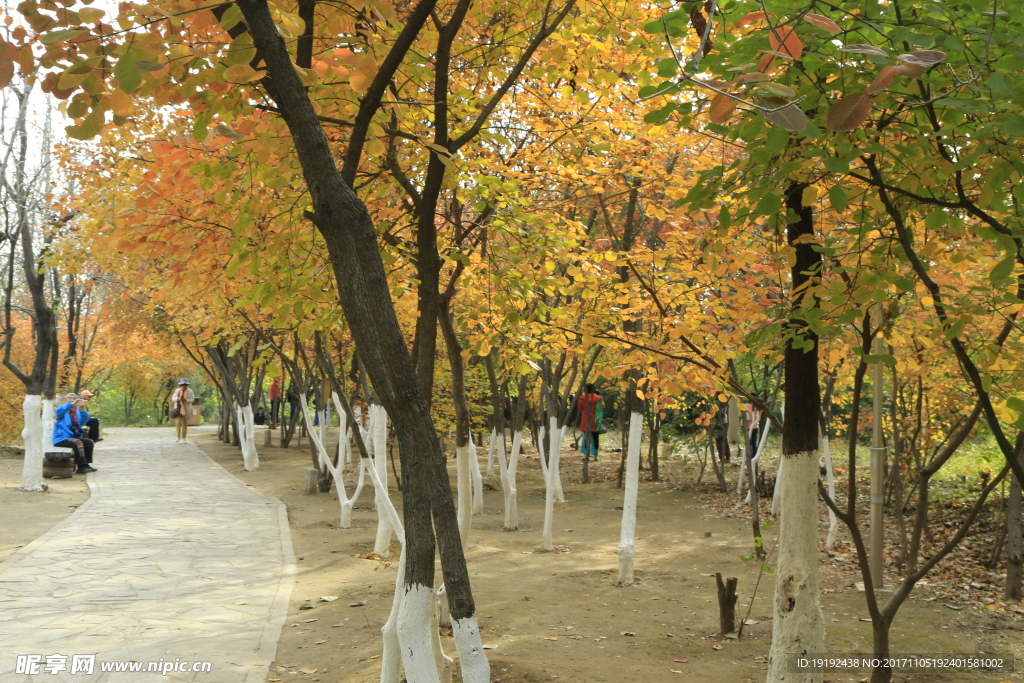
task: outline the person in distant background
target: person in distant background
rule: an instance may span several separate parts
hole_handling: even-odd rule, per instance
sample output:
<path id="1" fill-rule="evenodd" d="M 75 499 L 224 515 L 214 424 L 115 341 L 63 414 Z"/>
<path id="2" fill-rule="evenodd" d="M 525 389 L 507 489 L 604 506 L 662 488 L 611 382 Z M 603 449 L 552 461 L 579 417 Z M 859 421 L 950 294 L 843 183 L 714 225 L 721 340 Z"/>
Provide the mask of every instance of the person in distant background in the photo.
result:
<path id="1" fill-rule="evenodd" d="M 267 416 L 264 409 L 261 405 L 260 407 L 258 407 L 254 416 L 254 425 L 267 425 Z"/>
<path id="2" fill-rule="evenodd" d="M 195 400 L 194 394 L 190 387 L 187 379 L 183 378 L 178 382 L 179 386 L 174 392 L 171 397 L 172 412 L 177 408 L 178 413 L 175 419 L 176 433 L 175 443 L 187 443 L 187 437 L 188 417 L 192 404 Z"/>
<path id="3" fill-rule="evenodd" d="M 270 423 L 272 427 L 276 427 L 280 419 L 280 410 L 283 394 L 280 384 L 276 378 L 274 378 L 271 385 L 269 393 L 269 398 L 271 405 Z"/>
<path id="4" fill-rule="evenodd" d="M 84 423 L 82 428 L 86 430 L 86 436 L 95 443 L 104 440 L 99 436 L 100 430 L 100 420 L 96 417 L 92 416 L 90 412 L 87 412 L 88 418 Z M 88 408 L 91 399 L 95 394 L 87 390 L 83 390 L 80 396 L 86 402 L 85 407 Z"/>
<path id="5" fill-rule="evenodd" d="M 592 455 L 594 461 L 598 460 L 599 433 L 602 428 L 600 423 L 603 416 L 602 398 L 596 390 L 593 384 L 587 383 L 585 389 L 585 393 L 579 397 L 577 404 L 580 417 L 579 428 L 583 436 L 580 447 L 580 451 L 584 456 L 585 460 Z"/>

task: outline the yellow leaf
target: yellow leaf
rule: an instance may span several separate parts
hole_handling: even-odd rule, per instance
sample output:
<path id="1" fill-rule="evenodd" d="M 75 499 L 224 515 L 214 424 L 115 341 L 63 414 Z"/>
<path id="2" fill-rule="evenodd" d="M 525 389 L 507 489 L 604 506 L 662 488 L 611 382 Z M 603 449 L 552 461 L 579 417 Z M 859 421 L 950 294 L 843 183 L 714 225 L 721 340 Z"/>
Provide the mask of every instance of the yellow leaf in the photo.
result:
<path id="1" fill-rule="evenodd" d="M 224 77 L 226 81 L 238 83 L 246 83 L 256 81 L 263 77 L 263 72 L 255 70 L 248 64 L 235 64 L 224 71 Z"/>
<path id="2" fill-rule="evenodd" d="M 100 20 L 105 14 L 104 10 L 96 8 L 84 8 L 78 11 L 78 15 L 81 22 L 87 24 L 91 24 Z"/>
<path id="3" fill-rule="evenodd" d="M 810 185 L 805 187 L 802 193 L 801 202 L 802 206 L 809 206 L 813 205 L 817 198 L 819 193 L 817 187 Z"/>
<path id="4" fill-rule="evenodd" d="M 114 89 L 109 95 L 110 109 L 113 113 L 119 116 L 129 116 L 134 110 L 134 104 L 130 95 L 119 89 Z"/>
<path id="5" fill-rule="evenodd" d="M 636 393 L 637 397 L 641 400 L 645 400 L 645 395 L 643 391 L 638 389 L 637 388 Z"/>

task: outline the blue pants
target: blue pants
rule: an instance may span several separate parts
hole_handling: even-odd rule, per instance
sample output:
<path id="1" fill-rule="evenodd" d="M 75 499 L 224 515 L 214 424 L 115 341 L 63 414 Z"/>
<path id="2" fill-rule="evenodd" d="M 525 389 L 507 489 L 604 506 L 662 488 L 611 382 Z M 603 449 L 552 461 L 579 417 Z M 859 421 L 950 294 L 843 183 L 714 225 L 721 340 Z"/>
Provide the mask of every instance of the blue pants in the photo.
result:
<path id="1" fill-rule="evenodd" d="M 599 440 L 599 434 L 596 432 L 583 432 L 580 448 L 581 453 L 588 456 L 592 456 L 596 459 L 598 454 Z"/>

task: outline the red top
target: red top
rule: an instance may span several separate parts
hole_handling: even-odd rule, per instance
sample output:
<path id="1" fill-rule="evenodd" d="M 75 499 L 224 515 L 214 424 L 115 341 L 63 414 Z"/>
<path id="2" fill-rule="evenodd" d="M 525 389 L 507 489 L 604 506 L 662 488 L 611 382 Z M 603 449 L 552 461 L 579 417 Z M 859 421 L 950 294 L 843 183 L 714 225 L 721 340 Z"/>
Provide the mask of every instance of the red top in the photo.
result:
<path id="1" fill-rule="evenodd" d="M 578 400 L 578 407 L 580 415 L 580 430 L 586 432 L 591 432 L 596 431 L 596 405 L 601 400 L 601 396 L 597 394 L 582 394 Z"/>
<path id="2" fill-rule="evenodd" d="M 278 382 L 275 378 L 272 383 L 270 388 L 269 397 L 271 401 L 282 398 L 282 391 Z"/>

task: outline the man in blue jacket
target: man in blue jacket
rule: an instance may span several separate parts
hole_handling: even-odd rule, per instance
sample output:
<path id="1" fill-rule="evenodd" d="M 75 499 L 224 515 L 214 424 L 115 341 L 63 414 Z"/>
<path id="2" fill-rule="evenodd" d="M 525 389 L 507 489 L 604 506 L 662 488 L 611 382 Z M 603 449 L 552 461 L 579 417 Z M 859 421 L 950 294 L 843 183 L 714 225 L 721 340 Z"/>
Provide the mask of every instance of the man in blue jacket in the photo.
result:
<path id="1" fill-rule="evenodd" d="M 66 395 L 66 403 L 56 408 L 56 417 L 52 441 L 54 446 L 72 448 L 75 455 L 76 468 L 75 473 L 83 474 L 98 471 L 91 466 L 94 444 L 92 440 L 83 437 L 83 424 L 89 420 L 88 412 L 84 409 L 86 402 L 73 393 Z"/>

